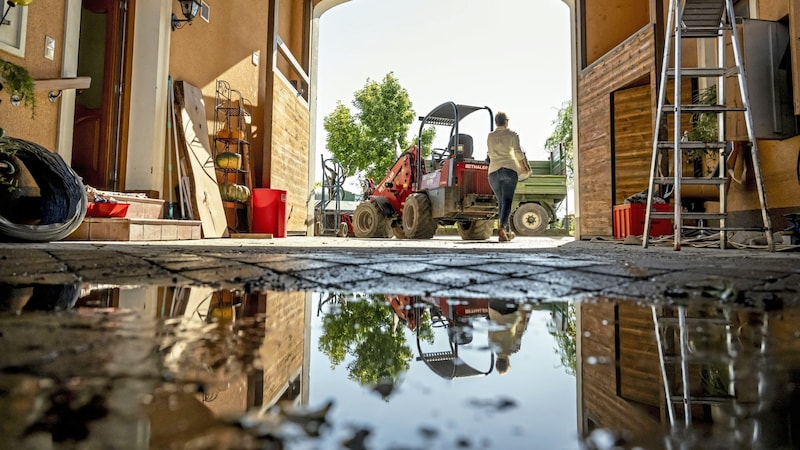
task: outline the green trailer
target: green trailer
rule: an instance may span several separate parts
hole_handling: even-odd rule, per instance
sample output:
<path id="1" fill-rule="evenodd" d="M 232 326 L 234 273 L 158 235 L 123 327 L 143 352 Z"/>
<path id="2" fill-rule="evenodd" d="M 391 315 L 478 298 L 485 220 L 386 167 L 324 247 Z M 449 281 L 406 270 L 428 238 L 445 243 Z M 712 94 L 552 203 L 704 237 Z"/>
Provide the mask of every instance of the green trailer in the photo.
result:
<path id="1" fill-rule="evenodd" d="M 559 152 L 552 152 L 550 160 L 540 161 L 529 161 L 533 174 L 525 180 L 518 183 L 512 207 L 511 220 L 511 225 L 515 233 L 522 236 L 534 236 L 543 234 L 556 219 L 556 211 L 559 205 L 567 197 L 566 172 L 563 154 Z"/>

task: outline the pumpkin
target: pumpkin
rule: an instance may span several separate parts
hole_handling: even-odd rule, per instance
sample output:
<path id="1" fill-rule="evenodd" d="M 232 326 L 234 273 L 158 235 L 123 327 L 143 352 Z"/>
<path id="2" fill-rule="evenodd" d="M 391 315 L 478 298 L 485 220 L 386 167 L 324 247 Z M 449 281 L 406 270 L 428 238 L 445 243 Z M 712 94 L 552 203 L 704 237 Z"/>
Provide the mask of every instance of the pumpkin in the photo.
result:
<path id="1" fill-rule="evenodd" d="M 225 140 L 230 138 L 230 131 L 226 128 L 221 128 L 216 134 L 216 138 L 221 140 Z"/>
<path id="2" fill-rule="evenodd" d="M 216 166 L 221 169 L 232 170 L 239 170 L 242 165 L 242 158 L 241 154 L 233 152 L 221 152 L 216 156 L 214 161 Z"/>
<path id="3" fill-rule="evenodd" d="M 238 184 L 226 183 L 220 183 L 219 187 L 221 199 L 224 201 L 234 201 L 243 203 L 248 201 L 250 198 L 250 189 L 246 186 Z"/>

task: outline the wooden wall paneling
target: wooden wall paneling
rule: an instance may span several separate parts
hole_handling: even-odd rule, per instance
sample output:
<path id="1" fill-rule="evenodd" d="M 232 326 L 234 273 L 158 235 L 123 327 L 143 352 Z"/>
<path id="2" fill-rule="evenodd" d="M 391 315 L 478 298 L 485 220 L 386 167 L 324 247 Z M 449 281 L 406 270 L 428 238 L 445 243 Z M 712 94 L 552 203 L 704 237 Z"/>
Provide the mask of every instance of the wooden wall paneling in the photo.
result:
<path id="1" fill-rule="evenodd" d="M 614 136 L 613 146 L 614 150 L 615 183 L 614 204 L 622 204 L 625 198 L 647 189 L 652 155 L 652 124 L 651 89 L 649 85 L 620 90 L 614 93 L 614 116 L 613 120 Z"/>
<path id="2" fill-rule="evenodd" d="M 578 126 L 579 178 L 581 183 L 580 206 L 581 237 L 592 236 L 609 236 L 613 234 L 612 208 L 614 203 L 612 196 L 611 125 L 611 109 L 612 93 L 647 77 L 655 70 L 655 49 L 654 28 L 652 24 L 642 29 L 579 74 L 578 81 L 578 99 L 577 104 Z"/>

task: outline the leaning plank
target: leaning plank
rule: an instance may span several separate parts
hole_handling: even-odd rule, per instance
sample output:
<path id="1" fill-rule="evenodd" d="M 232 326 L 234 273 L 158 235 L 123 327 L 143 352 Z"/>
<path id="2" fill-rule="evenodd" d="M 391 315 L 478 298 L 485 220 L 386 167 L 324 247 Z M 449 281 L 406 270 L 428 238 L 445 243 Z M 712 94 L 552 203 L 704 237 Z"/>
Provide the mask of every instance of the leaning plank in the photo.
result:
<path id="1" fill-rule="evenodd" d="M 204 238 L 226 237 L 228 232 L 225 213 L 217 182 L 209 140 L 203 96 L 199 89 L 184 81 L 176 81 L 174 85 L 176 110 L 180 112 L 179 117 L 175 117 L 176 127 L 182 131 L 183 139 L 182 145 L 183 157 L 187 160 L 188 176 L 191 182 L 192 199 L 193 209 L 198 212 Z"/>

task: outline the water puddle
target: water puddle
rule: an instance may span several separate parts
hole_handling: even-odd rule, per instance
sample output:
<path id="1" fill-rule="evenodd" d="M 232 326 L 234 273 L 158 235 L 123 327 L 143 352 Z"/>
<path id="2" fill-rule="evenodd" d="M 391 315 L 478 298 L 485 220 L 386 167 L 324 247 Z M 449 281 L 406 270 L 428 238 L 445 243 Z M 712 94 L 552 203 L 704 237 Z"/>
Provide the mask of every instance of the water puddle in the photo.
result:
<path id="1" fill-rule="evenodd" d="M 792 432 L 798 425 L 800 362 L 800 312 L 793 308 L 756 309 L 705 299 L 667 305 L 594 298 L 565 302 L 518 303 L 501 299 L 437 298 L 328 292 L 242 292 L 201 287 L 54 285 L 0 286 L 0 422 L 1 448 L 133 448 L 295 449 L 336 448 L 360 449 L 695 448 L 791 448 L 799 445 Z"/>

